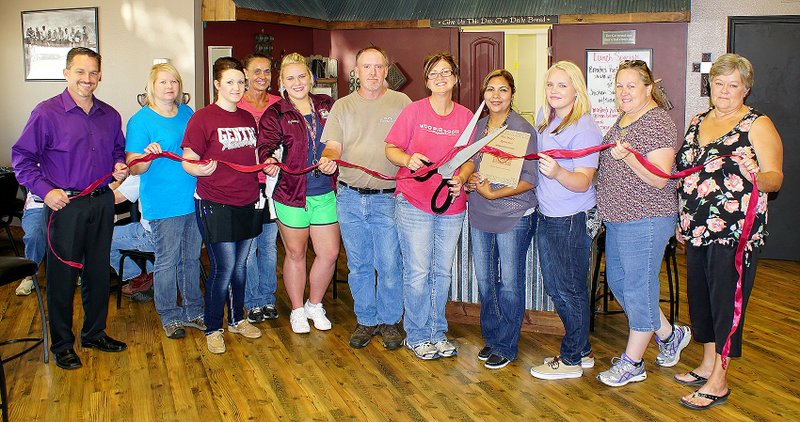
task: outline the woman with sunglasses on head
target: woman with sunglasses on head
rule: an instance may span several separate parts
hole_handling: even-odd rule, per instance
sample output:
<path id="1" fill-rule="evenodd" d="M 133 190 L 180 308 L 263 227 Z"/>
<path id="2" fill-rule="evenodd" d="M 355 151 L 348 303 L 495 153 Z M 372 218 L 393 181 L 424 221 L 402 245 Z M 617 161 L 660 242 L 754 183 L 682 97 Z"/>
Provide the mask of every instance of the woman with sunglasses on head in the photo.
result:
<path id="1" fill-rule="evenodd" d="M 749 60 L 737 54 L 724 54 L 714 61 L 710 70 L 711 92 L 710 100 L 712 107 L 692 119 L 677 158 L 679 171 L 706 163 L 702 170 L 680 180 L 678 187 L 680 220 L 679 239 L 686 243 L 687 295 L 690 315 L 696 341 L 703 344 L 703 359 L 693 370 L 675 376 L 677 383 L 700 387 L 697 391 L 682 397 L 681 404 L 692 409 L 703 409 L 724 403 L 730 394 L 727 375 L 731 357 L 740 357 L 742 352 L 743 325 L 749 297 L 753 287 L 759 253 L 767 235 L 767 193 L 779 191 L 783 181 L 783 150 L 781 138 L 770 118 L 744 103 L 754 81 L 753 67 Z M 741 241 L 743 222 L 751 199 L 754 182 L 759 188 L 753 226 L 744 248 L 741 277 L 741 318 L 737 329 L 730 339 L 730 350 L 723 367 L 722 353 L 733 325 L 735 293 L 739 276 L 735 265 L 737 244 Z M 729 154 L 735 157 L 708 161 Z"/>
<path id="2" fill-rule="evenodd" d="M 540 152 L 549 149 L 575 150 L 599 145 L 602 141 L 602 133 L 589 113 L 591 109 L 583 74 L 573 62 L 559 61 L 546 72 L 544 89 L 545 105 L 537 117 L 537 148 L 541 157 L 539 161 L 539 175 L 536 190 L 538 205 L 536 238 L 545 290 L 551 298 L 565 328 L 559 355 L 545 358 L 543 364 L 531 369 L 531 376 L 549 380 L 582 377 L 584 368 L 594 367 L 594 359 L 588 337 L 590 312 L 588 293 L 586 286 L 589 268 L 589 254 L 592 237 L 586 224 L 596 204 L 593 182 L 598 160 L 597 153 L 571 159 L 555 159 Z"/>
<path id="3" fill-rule="evenodd" d="M 395 212 L 403 265 L 404 327 L 407 334 L 405 345 L 419 358 L 425 360 L 455 356 L 458 349 L 446 338 L 447 324 L 445 309 L 452 278 L 451 270 L 466 211 L 466 195 L 460 195 L 462 187 L 472 172 L 473 165 L 468 160 L 450 181 L 449 194 L 455 198 L 449 208 L 441 214 L 433 213 L 431 198 L 442 180 L 441 175 L 435 174 L 424 182 L 409 178 L 413 172 L 444 158 L 453 148 L 472 117 L 469 110 L 453 101 L 453 91 L 458 82 L 458 67 L 451 53 L 441 52 L 427 57 L 424 61 L 424 76 L 429 97 L 414 102 L 404 108 L 386 138 L 386 157 L 400 168 L 397 175 Z"/>
<path id="4" fill-rule="evenodd" d="M 260 194 L 259 205 L 270 209 L 263 213 L 264 221 L 262 232 L 252 243 L 246 262 L 247 274 L 245 297 L 245 304 L 248 322 L 258 323 L 268 319 L 276 319 L 278 315 L 275 305 L 275 293 L 277 286 L 276 266 L 277 262 L 277 251 L 276 244 L 278 229 L 274 219 L 274 205 L 271 198 L 272 191 L 266 187 L 274 187 L 276 179 L 272 177 L 269 184 L 264 172 L 258 172 L 259 190 Z M 258 124 L 267 107 L 279 101 L 280 97 L 270 94 L 272 60 L 261 53 L 254 53 L 243 59 L 247 88 L 237 106 L 251 113 Z M 280 149 L 275 155 L 280 156 Z"/>
<path id="5" fill-rule="evenodd" d="M 674 165 L 677 128 L 667 112 L 667 99 L 655 84 L 652 73 L 643 60 L 621 62 L 616 73 L 616 99 L 621 115 L 605 136 L 604 143 L 616 146 L 601 153 L 598 180 L 598 210 L 605 225 L 606 282 L 628 318 L 629 335 L 626 348 L 619 358 L 612 359 L 612 367 L 596 377 L 606 385 L 617 387 L 647 379 L 643 357 L 644 353 L 654 333 L 659 350 L 655 364 L 664 367 L 672 367 L 678 363 L 681 352 L 691 341 L 691 330 L 686 326 L 670 324 L 659 306 L 661 264 L 666 245 L 675 231 L 677 205 L 674 181 L 654 175 L 643 166 L 629 150 L 634 149 L 665 173 L 671 173 Z"/>
<path id="6" fill-rule="evenodd" d="M 282 171 L 273 194 L 280 233 L 286 252 L 283 269 L 283 279 L 291 304 L 290 324 L 294 333 L 310 333 L 308 319 L 312 320 L 317 330 L 330 330 L 331 326 L 321 301 L 334 274 L 340 246 L 339 227 L 337 222 L 335 189 L 338 172 L 328 176 L 315 169 L 305 174 L 294 175 Z M 283 162 L 292 169 L 301 169 L 317 164 L 325 147 L 320 140 L 325 123 L 333 102 L 331 96 L 310 94 L 313 77 L 304 57 L 296 52 L 283 57 L 279 78 L 284 91 L 284 98 L 268 108 L 259 122 L 259 139 L 265 143 L 259 154 L 265 162 L 276 162 L 271 156 L 276 149 L 283 145 Z M 310 239 L 316 256 L 307 277 L 306 254 Z M 275 176 L 278 172 L 277 166 L 272 165 L 265 169 L 268 175 Z M 304 303 L 305 287 L 307 278 L 310 288 L 308 299 Z"/>
<path id="7" fill-rule="evenodd" d="M 479 153 L 473 161 L 476 170 L 469 179 L 469 218 L 473 257 L 481 304 L 481 332 L 486 344 L 478 354 L 478 358 L 485 361 L 484 366 L 490 369 L 500 369 L 516 358 L 520 331 L 525 311 L 525 258 L 535 231 L 535 213 L 536 199 L 534 190 L 537 176 L 536 161 L 517 159 L 523 161 L 516 186 L 509 186 L 490 182 L 480 175 L 481 163 L 493 161 L 494 157 Z M 505 126 L 510 130 L 528 135 L 525 155 L 536 152 L 536 132 L 530 123 L 511 109 L 515 88 L 513 75 L 505 69 L 498 69 L 491 72 L 484 78 L 481 91 L 489 113 L 477 122 L 474 138 L 479 138 L 498 128 Z"/>
<path id="8" fill-rule="evenodd" d="M 226 352 L 222 326 L 225 306 L 228 312 L 228 331 L 249 338 L 257 338 L 262 335 L 260 330 L 248 322 L 244 313 L 245 261 L 252 241 L 261 231 L 263 217 L 255 205 L 258 198 L 258 183 L 256 174 L 240 172 L 217 161 L 222 160 L 243 165 L 256 165 L 257 138 L 255 121 L 251 114 L 238 108 L 237 104 L 244 93 L 245 77 L 242 63 L 232 57 L 224 57 L 216 60 L 213 67 L 214 88 L 216 95 L 216 102 L 196 112 L 189 121 L 182 144 L 184 159 L 208 161 L 201 163 L 182 162 L 186 172 L 197 177 L 197 187 L 195 193 L 195 212 L 197 223 L 207 248 L 211 268 L 205 284 L 205 316 L 207 348 L 212 353 Z"/>

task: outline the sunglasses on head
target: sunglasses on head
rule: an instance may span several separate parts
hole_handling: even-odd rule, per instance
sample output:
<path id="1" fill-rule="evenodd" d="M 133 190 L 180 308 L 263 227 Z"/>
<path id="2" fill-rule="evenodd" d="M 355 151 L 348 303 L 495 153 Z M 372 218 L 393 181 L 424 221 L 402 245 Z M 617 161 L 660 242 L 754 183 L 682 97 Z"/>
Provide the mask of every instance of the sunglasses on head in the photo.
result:
<path id="1" fill-rule="evenodd" d="M 625 60 L 620 62 L 620 66 L 637 66 L 647 68 L 647 64 L 645 61 L 641 60 Z"/>

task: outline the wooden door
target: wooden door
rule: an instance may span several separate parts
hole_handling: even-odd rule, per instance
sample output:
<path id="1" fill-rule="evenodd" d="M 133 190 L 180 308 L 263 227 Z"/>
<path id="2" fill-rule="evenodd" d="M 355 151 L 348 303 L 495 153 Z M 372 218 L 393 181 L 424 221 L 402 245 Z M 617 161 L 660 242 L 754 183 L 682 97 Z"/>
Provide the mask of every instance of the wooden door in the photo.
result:
<path id="1" fill-rule="evenodd" d="M 461 32 L 459 36 L 459 58 L 460 78 L 459 103 L 474 112 L 480 103 L 480 90 L 483 79 L 490 71 L 504 67 L 504 32 L 485 32 L 481 33 Z"/>
<path id="2" fill-rule="evenodd" d="M 797 94 L 800 90 L 800 52 L 797 48 L 800 43 L 800 16 L 765 16 L 761 17 L 729 17 L 729 30 L 728 51 L 742 55 L 750 60 L 754 68 L 754 84 L 746 100 L 747 104 L 764 113 L 772 119 L 783 141 L 784 155 L 783 171 L 784 179 L 781 190 L 769 197 L 769 218 L 767 226 L 768 236 L 761 256 L 765 258 L 784 259 L 800 261 L 800 237 L 797 230 L 797 217 L 800 206 L 800 141 L 800 121 L 797 117 L 797 112 L 800 108 L 800 98 Z"/>

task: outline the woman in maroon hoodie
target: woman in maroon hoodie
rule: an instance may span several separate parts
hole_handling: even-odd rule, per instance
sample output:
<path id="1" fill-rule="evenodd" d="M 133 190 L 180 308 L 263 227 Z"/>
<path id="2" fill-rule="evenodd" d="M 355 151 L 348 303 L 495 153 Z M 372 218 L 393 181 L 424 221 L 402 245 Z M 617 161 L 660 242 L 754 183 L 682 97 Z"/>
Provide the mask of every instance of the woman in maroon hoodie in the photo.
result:
<path id="1" fill-rule="evenodd" d="M 283 269 L 284 282 L 293 309 L 290 316 L 292 330 L 296 333 L 307 333 L 311 330 L 307 320 L 312 319 L 317 330 L 329 330 L 332 324 L 326 317 L 321 302 L 334 273 L 340 245 L 335 196 L 336 174 L 328 176 L 315 169 L 305 174 L 295 176 L 281 171 L 273 194 L 280 233 L 286 252 Z M 304 57 L 296 52 L 283 57 L 279 79 L 284 90 L 284 98 L 267 109 L 259 122 L 259 140 L 264 146 L 260 151 L 260 157 L 267 162 L 274 161 L 270 156 L 279 145 L 284 145 L 282 161 L 291 169 L 301 169 L 318 163 L 324 147 L 320 140 L 324 125 L 333 102 L 330 96 L 309 94 L 313 79 Z M 306 281 L 306 253 L 310 237 L 316 255 L 308 277 L 310 286 L 309 299 L 303 303 Z M 271 175 L 279 174 L 277 166 L 268 166 L 266 172 Z"/>

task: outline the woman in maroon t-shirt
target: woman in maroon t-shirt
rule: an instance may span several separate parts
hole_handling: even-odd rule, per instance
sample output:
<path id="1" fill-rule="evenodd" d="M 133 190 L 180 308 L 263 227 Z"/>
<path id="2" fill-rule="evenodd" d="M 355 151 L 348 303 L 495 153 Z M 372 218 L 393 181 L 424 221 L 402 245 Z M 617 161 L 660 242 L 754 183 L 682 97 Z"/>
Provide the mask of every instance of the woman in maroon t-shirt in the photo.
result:
<path id="1" fill-rule="evenodd" d="M 226 349 L 222 334 L 223 306 L 228 305 L 229 331 L 250 338 L 260 338 L 261 332 L 246 320 L 243 309 L 246 272 L 245 262 L 253 239 L 261 232 L 263 217 L 255 205 L 258 198 L 258 180 L 256 174 L 239 172 L 226 165 L 217 165 L 220 160 L 246 165 L 256 164 L 256 149 L 257 141 L 255 120 L 250 113 L 236 107 L 243 94 L 245 78 L 242 65 L 236 58 L 224 57 L 216 61 L 213 68 L 215 91 L 219 91 L 215 103 L 196 112 L 188 123 L 182 145 L 185 159 L 209 161 L 205 164 L 183 163 L 184 169 L 198 178 L 195 196 L 195 206 L 197 222 L 206 244 L 211 268 L 205 287 L 205 315 L 207 346 L 211 353 L 224 353 Z M 232 301 L 227 300 L 230 286 Z"/>

